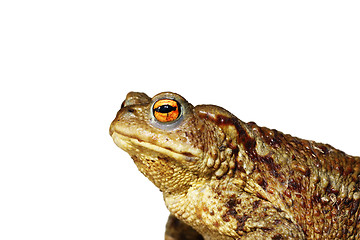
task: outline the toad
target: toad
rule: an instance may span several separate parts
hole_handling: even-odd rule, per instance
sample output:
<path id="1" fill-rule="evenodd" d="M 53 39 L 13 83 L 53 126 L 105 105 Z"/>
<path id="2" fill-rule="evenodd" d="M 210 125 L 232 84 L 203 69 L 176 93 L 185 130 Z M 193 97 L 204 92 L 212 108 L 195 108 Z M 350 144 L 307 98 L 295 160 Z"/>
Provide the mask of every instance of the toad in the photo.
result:
<path id="1" fill-rule="evenodd" d="M 140 172 L 159 188 L 163 195 L 166 206 L 170 212 L 165 234 L 165 240 L 188 240 L 203 239 L 207 240 L 264 239 L 360 239 L 360 158 L 348 155 L 328 145 L 293 137 L 279 131 L 257 126 L 254 122 L 245 123 L 223 108 L 212 105 L 199 105 L 195 107 L 178 94 L 167 92 L 161 93 L 151 98 L 143 93 L 129 92 L 110 128 L 110 134 L 116 144 L 130 155 Z"/>

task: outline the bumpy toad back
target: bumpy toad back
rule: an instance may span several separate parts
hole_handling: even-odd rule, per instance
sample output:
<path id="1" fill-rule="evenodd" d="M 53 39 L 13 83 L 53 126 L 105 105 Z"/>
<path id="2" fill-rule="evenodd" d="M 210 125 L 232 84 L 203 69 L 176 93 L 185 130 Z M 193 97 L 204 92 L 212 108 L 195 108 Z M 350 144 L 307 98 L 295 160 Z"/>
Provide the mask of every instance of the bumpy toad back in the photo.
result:
<path id="1" fill-rule="evenodd" d="M 117 145 L 129 153 L 139 170 L 163 192 L 165 203 L 171 214 L 167 227 L 165 239 L 287 239 L 360 239 L 360 158 L 351 156 L 328 145 L 296 138 L 277 131 L 258 126 L 254 123 L 244 123 L 223 108 L 211 105 L 201 105 L 194 107 L 179 95 L 168 92 L 159 94 L 152 98 L 143 93 L 128 93 L 128 95 L 110 128 L 110 134 Z"/>

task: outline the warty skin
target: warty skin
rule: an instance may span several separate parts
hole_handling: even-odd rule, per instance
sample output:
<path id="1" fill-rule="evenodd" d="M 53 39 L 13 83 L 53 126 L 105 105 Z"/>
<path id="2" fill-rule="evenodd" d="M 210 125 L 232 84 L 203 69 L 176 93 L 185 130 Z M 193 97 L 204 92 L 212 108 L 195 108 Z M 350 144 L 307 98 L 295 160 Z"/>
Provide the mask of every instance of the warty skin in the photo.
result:
<path id="1" fill-rule="evenodd" d="M 360 239 L 360 216 L 359 212 L 360 192 L 360 158 L 351 156 L 328 145 L 296 138 L 278 131 L 258 126 L 252 122 L 246 124 L 224 109 L 213 105 L 205 105 L 193 106 L 178 94 L 167 92 L 161 93 L 151 98 L 145 94 L 131 92 L 127 96 L 110 127 L 110 134 L 117 145 L 131 156 L 139 170 L 162 191 L 166 206 L 171 211 L 165 235 L 166 240 L 189 239 L 224 240 L 245 239 Z M 163 123 L 154 117 L 154 103 L 164 99 L 170 99 L 178 103 L 179 117 L 175 120 Z M 161 113 L 174 110 L 167 106 L 159 110 Z"/>

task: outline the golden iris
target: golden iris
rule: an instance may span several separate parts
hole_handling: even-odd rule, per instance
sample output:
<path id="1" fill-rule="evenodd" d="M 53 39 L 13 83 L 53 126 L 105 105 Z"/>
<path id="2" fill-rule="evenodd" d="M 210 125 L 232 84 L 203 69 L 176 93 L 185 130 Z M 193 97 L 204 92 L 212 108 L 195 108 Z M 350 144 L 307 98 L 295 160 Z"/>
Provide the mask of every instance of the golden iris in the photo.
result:
<path id="1" fill-rule="evenodd" d="M 180 115 L 180 110 L 178 102 L 174 100 L 170 99 L 161 99 L 156 102 L 153 106 L 153 112 L 154 116 L 158 121 L 163 122 L 171 122 L 177 119 Z"/>

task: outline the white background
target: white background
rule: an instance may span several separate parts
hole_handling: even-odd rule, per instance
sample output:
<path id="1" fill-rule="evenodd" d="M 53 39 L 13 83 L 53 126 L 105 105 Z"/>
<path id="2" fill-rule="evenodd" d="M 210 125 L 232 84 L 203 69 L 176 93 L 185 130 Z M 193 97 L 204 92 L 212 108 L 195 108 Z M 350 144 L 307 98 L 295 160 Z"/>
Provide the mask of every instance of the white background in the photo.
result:
<path id="1" fill-rule="evenodd" d="M 170 90 L 181 94 L 194 104 L 210 103 L 223 106 L 245 121 L 251 121 L 304 138 L 328 143 L 353 155 L 360 155 L 359 97 L 360 63 L 360 10 L 358 1 L 236 1 L 137 1 L 83 1 L 79 0 L 45 1 L 5 1 L 0 2 L 0 102 L 1 106 L 0 131 L 0 239 L 162 239 L 168 213 L 164 205 L 161 194 L 137 169 L 128 155 L 116 147 L 108 134 L 108 128 L 128 91 L 143 91 L 152 96 L 161 91 Z"/>

